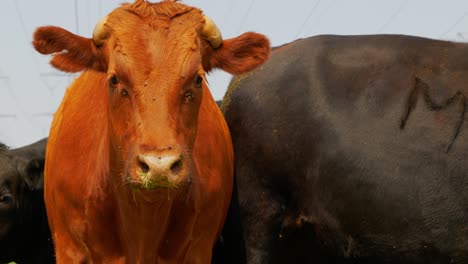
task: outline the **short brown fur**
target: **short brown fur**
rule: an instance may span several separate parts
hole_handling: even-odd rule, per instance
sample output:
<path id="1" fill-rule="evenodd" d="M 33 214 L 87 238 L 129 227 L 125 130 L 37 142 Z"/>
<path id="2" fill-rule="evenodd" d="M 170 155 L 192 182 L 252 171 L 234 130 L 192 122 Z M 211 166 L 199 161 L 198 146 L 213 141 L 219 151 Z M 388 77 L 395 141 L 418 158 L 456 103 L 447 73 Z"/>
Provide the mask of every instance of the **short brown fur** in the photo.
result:
<path id="1" fill-rule="evenodd" d="M 137 0 L 134 4 L 124 4 L 109 14 L 103 30 L 108 31 L 98 45 L 93 39 L 78 36 L 58 27 L 41 27 L 34 34 L 34 46 L 41 54 L 54 54 L 50 64 L 63 71 L 74 72 L 85 70 L 70 87 L 54 117 L 47 148 L 45 175 L 45 197 L 48 216 L 56 249 L 57 263 L 210 263 L 211 250 L 223 224 L 231 195 L 233 171 L 233 152 L 229 131 L 223 117 L 211 95 L 205 80 L 207 71 L 217 67 L 233 73 L 249 71 L 268 59 L 269 43 L 263 35 L 248 33 L 236 38 L 224 41 L 220 48 L 214 50 L 200 34 L 204 19 L 200 10 L 170 1 L 152 4 Z M 174 159 L 180 159 L 170 167 L 166 174 L 158 172 L 166 167 L 156 161 Z M 176 188 L 156 187 L 148 183 L 163 179 Z"/>

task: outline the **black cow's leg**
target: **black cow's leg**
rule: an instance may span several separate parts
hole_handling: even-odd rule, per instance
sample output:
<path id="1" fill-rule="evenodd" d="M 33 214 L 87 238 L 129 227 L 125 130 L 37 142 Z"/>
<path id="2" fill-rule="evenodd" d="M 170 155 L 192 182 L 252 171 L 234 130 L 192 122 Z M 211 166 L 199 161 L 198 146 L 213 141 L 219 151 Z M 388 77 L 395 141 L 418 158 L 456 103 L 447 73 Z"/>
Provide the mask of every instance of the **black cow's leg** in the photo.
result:
<path id="1" fill-rule="evenodd" d="M 269 176 L 253 172 L 247 167 L 236 168 L 238 177 L 238 186 L 241 222 L 244 232 L 247 261 L 249 264 L 272 263 L 275 261 L 269 259 L 275 242 L 280 233 L 282 218 L 282 210 L 284 210 L 281 200 L 273 191 L 263 184 L 266 182 L 261 178 Z"/>

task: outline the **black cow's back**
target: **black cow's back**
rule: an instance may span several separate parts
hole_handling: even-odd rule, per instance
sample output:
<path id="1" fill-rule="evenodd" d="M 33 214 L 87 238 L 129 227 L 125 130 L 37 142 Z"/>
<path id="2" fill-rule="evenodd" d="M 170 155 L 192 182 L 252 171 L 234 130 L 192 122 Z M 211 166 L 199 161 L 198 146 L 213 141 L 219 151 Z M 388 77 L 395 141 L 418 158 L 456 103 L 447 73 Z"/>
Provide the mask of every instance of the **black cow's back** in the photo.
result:
<path id="1" fill-rule="evenodd" d="M 468 45 L 432 40 L 415 37 L 382 35 L 378 36 L 322 36 L 297 41 L 276 50 L 269 61 L 258 70 L 234 80 L 222 105 L 234 142 L 240 209 L 249 263 L 312 263 L 319 258 L 329 261 L 384 263 L 463 263 L 468 260 L 468 183 L 466 159 L 468 152 L 468 135 L 465 108 L 468 91 Z"/>

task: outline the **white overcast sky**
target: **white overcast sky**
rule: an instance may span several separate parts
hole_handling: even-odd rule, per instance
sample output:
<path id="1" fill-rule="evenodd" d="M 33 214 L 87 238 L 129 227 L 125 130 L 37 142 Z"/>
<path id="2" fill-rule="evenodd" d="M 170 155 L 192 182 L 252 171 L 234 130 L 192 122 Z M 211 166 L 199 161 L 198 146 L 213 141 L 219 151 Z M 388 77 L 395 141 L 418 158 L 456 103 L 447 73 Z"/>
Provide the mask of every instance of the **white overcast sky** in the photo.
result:
<path id="1" fill-rule="evenodd" d="M 199 7 L 217 23 L 225 38 L 234 37 L 246 31 L 256 31 L 267 35 L 274 46 L 283 44 L 299 38 L 323 34 L 365 34 L 392 33 L 414 35 L 446 40 L 468 41 L 468 0 L 282 0 L 187 0 L 181 2 Z M 33 31 L 39 26 L 48 25 L 56 25 L 89 38 L 97 20 L 126 0 L 0 0 L 0 141 L 14 147 L 25 145 L 47 136 L 54 112 L 58 106 L 68 85 L 76 76 L 64 74 L 53 69 L 48 65 L 49 57 L 35 53 L 31 45 Z M 229 75 L 221 72 L 213 72 L 209 78 L 211 89 L 216 99 L 221 99 L 229 82 Z"/>

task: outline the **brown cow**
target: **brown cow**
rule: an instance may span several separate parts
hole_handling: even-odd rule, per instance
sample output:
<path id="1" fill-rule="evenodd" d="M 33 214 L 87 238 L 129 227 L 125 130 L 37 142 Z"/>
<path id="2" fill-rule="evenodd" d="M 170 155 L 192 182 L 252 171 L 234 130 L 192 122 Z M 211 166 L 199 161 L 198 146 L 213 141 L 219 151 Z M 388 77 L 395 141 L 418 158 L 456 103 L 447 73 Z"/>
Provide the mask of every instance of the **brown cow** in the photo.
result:
<path id="1" fill-rule="evenodd" d="M 49 26 L 36 29 L 33 45 L 41 54 L 54 54 L 50 64 L 63 71 L 74 72 L 85 70 L 69 88 L 54 118 L 47 148 L 45 175 L 45 201 L 56 250 L 57 263 L 209 263 L 213 245 L 222 227 L 230 200 L 233 177 L 233 153 L 229 131 L 223 117 L 209 91 L 205 79 L 206 72 L 217 67 L 234 74 L 250 71 L 265 61 L 269 54 L 269 42 L 264 36 L 254 33 L 246 33 L 238 37 L 222 41 L 216 27 L 200 10 L 172 1 L 153 3 L 140 0 L 132 4 L 125 4 L 115 10 L 97 25 L 92 38 L 77 36 L 61 28 Z"/>

